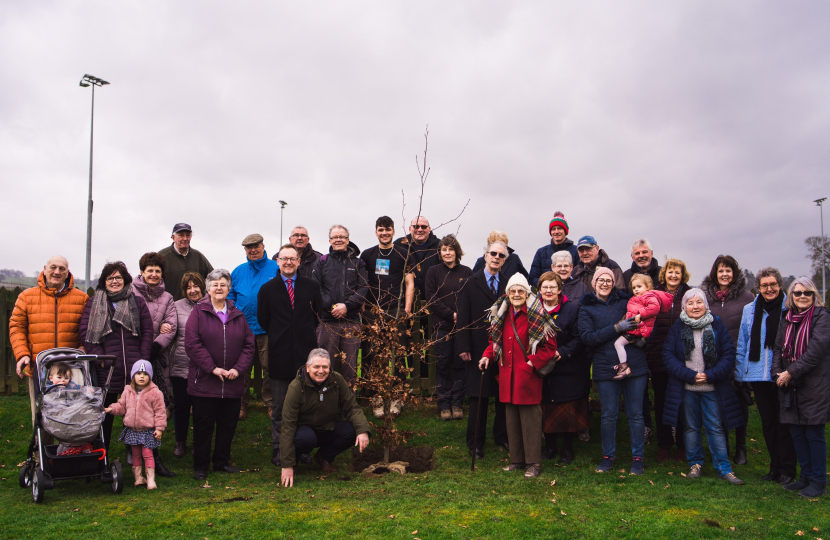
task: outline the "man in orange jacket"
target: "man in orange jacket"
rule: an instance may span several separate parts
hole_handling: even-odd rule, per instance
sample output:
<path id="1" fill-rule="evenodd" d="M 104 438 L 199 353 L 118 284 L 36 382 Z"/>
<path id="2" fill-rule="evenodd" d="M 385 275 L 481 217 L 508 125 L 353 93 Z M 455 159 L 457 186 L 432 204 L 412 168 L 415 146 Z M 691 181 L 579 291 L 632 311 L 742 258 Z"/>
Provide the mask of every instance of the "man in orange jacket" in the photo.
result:
<path id="1" fill-rule="evenodd" d="M 67 260 L 61 256 L 53 256 L 47 262 L 38 278 L 38 285 L 22 292 L 17 299 L 9 323 L 10 340 L 17 363 L 17 373 L 19 377 L 27 376 L 33 423 L 36 407 L 32 362 L 38 353 L 52 348 L 63 347 L 80 348 L 79 326 L 88 295 L 82 291 L 74 288 L 74 280 L 69 270 Z"/>

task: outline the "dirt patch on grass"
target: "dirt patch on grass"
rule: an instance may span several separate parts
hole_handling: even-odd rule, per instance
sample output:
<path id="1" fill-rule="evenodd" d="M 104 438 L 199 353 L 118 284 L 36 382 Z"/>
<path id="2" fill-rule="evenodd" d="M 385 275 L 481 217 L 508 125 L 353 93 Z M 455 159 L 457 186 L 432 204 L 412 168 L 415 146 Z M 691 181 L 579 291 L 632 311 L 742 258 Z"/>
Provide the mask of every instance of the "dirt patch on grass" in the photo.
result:
<path id="1" fill-rule="evenodd" d="M 391 450 L 390 455 L 390 461 L 403 461 L 409 463 L 408 472 L 415 473 L 419 473 L 431 471 L 435 469 L 434 448 L 431 446 L 420 446 L 416 447 L 399 447 Z M 351 472 L 362 472 L 366 467 L 383 460 L 383 449 L 379 447 L 370 447 L 361 452 L 356 448 L 352 448 L 352 457 Z"/>

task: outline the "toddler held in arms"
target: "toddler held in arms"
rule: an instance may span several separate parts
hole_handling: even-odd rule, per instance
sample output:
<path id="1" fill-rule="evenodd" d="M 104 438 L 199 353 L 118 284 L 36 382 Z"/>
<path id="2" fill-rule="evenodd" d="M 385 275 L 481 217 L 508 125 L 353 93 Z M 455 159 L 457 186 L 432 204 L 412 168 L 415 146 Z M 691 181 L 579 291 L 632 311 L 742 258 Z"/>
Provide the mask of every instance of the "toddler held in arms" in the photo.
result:
<path id="1" fill-rule="evenodd" d="M 671 307 L 673 296 L 667 292 L 653 290 L 653 282 L 650 276 L 643 274 L 635 274 L 631 279 L 629 284 L 634 294 L 627 304 L 626 318 L 634 317 L 639 325 L 631 331 L 623 334 L 614 343 L 620 362 L 616 367 L 617 375 L 613 378 L 616 380 L 624 378 L 630 375 L 631 371 L 627 364 L 627 357 L 625 346 L 632 343 L 639 347 L 644 347 L 646 338 L 650 336 L 654 328 L 656 316 L 662 312 L 667 312 Z"/>
<path id="2" fill-rule="evenodd" d="M 131 446 L 133 458 L 133 470 L 136 486 L 147 484 L 147 489 L 156 489 L 153 450 L 159 446 L 163 431 L 166 427 L 167 421 L 163 395 L 157 386 L 152 382 L 153 368 L 149 361 L 140 360 L 134 364 L 131 373 L 132 381 L 124 389 L 119 401 L 106 408 L 105 412 L 118 416 L 124 416 L 124 429 L 119 440 Z M 147 476 L 146 481 L 142 474 L 142 457 Z"/>

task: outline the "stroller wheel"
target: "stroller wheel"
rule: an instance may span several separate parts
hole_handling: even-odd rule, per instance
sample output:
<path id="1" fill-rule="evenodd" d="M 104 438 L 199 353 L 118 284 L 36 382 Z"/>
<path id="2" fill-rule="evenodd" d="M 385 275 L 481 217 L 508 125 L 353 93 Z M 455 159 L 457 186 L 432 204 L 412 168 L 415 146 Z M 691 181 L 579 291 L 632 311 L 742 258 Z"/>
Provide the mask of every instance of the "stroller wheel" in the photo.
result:
<path id="1" fill-rule="evenodd" d="M 19 484 L 21 488 L 29 488 L 31 484 L 31 478 L 32 462 L 26 461 L 20 471 L 19 476 Z"/>
<path id="2" fill-rule="evenodd" d="M 112 478 L 112 482 L 111 486 L 113 494 L 121 494 L 123 490 L 124 485 L 122 468 L 120 462 L 116 461 L 111 463 L 110 470 Z"/>
<path id="3" fill-rule="evenodd" d="M 41 469 L 37 468 L 32 476 L 31 483 L 33 501 L 36 503 L 41 503 L 44 497 L 45 483 L 45 473 Z"/>

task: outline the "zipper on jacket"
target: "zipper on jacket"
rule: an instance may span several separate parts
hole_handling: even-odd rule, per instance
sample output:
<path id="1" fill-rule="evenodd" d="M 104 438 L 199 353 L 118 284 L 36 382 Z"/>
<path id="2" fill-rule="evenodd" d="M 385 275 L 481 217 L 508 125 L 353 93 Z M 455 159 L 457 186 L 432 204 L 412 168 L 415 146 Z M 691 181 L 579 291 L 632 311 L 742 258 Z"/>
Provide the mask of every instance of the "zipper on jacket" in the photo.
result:
<path id="1" fill-rule="evenodd" d="M 223 369 L 226 369 L 226 325 L 227 324 L 223 323 Z M 224 398 L 224 390 L 225 378 L 222 378 L 222 398 Z"/>
<path id="2" fill-rule="evenodd" d="M 56 292 L 55 299 L 55 348 L 58 348 L 58 297 Z"/>
<path id="3" fill-rule="evenodd" d="M 128 383 L 128 376 L 126 368 L 126 356 L 124 340 L 123 326 L 121 326 L 121 334 L 122 354 L 122 358 L 124 369 L 124 377 L 125 387 Z"/>

